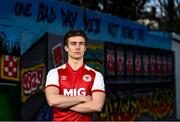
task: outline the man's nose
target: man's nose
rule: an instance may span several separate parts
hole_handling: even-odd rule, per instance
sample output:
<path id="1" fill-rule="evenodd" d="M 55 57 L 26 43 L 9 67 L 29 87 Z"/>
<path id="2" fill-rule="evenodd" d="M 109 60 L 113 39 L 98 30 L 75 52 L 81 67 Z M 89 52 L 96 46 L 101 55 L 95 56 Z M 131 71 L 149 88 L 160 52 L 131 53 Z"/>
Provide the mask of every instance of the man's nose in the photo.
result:
<path id="1" fill-rule="evenodd" d="M 80 48 L 80 44 L 78 42 L 76 45 L 77 50 L 78 49 Z"/>

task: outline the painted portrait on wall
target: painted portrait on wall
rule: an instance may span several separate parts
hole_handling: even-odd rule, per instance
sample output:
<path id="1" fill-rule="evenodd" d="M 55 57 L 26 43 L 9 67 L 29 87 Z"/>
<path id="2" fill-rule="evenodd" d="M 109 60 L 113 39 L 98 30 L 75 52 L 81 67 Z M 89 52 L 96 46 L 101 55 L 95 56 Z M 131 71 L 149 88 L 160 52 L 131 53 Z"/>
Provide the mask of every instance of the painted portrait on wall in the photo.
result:
<path id="1" fill-rule="evenodd" d="M 117 75 L 120 76 L 124 76 L 125 74 L 125 52 L 123 46 L 119 46 L 117 47 L 116 60 L 116 67 Z"/>
<path id="2" fill-rule="evenodd" d="M 128 48 L 127 50 L 126 48 L 126 75 L 128 76 L 132 76 L 134 73 L 133 58 L 133 52 L 132 48 Z"/>
<path id="3" fill-rule="evenodd" d="M 167 57 L 164 53 L 162 56 L 162 76 L 167 76 Z"/>
<path id="4" fill-rule="evenodd" d="M 106 53 L 105 58 L 106 56 L 105 60 L 106 64 L 106 75 L 109 76 L 115 76 L 115 46 L 113 45 L 107 44 L 106 47 Z"/>
<path id="5" fill-rule="evenodd" d="M 107 66 L 106 64 L 107 68 L 107 71 L 109 75 L 115 75 L 115 62 L 114 51 L 112 49 L 108 49 L 107 54 Z"/>
<path id="6" fill-rule="evenodd" d="M 160 52 L 158 52 L 156 58 L 156 75 L 158 76 L 162 76 L 162 56 Z"/>
<path id="7" fill-rule="evenodd" d="M 137 76 L 141 76 L 142 74 L 142 57 L 141 59 L 142 56 L 140 52 L 140 49 L 134 49 L 136 50 L 135 53 L 135 75 Z"/>
<path id="8" fill-rule="evenodd" d="M 150 64 L 149 59 L 149 55 L 147 51 L 143 50 L 142 59 L 142 75 L 146 77 L 150 76 L 149 75 L 149 70 L 150 72 L 149 67 L 149 62 Z"/>
<path id="9" fill-rule="evenodd" d="M 156 66 L 155 68 L 156 64 L 156 57 L 154 52 L 152 51 L 150 55 L 150 76 L 155 76 L 156 74 Z"/>
<path id="10" fill-rule="evenodd" d="M 169 54 L 167 56 L 167 74 L 168 76 L 172 76 L 173 74 L 173 55 Z"/>

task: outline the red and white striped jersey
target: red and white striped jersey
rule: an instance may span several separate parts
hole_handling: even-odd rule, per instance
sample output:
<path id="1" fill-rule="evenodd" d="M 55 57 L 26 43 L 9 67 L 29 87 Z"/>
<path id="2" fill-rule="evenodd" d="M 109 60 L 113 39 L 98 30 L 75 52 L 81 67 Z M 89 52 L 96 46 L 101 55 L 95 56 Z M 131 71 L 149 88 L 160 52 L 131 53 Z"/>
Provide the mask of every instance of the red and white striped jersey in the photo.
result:
<path id="1" fill-rule="evenodd" d="M 70 66 L 68 63 L 65 64 L 59 67 L 53 69 L 49 71 L 47 76 L 46 83 L 46 87 L 53 86 L 59 88 L 59 94 L 66 96 L 71 96 L 88 95 L 92 95 L 93 92 L 97 92 L 97 91 L 101 92 L 105 92 L 105 88 L 104 81 L 103 77 L 101 73 L 91 68 L 86 65 L 81 66 L 78 70 L 74 71 Z M 53 120 L 58 121 L 88 121 L 92 120 L 92 118 L 91 114 L 83 114 L 71 111 L 60 110 L 59 108 L 53 108 Z"/>

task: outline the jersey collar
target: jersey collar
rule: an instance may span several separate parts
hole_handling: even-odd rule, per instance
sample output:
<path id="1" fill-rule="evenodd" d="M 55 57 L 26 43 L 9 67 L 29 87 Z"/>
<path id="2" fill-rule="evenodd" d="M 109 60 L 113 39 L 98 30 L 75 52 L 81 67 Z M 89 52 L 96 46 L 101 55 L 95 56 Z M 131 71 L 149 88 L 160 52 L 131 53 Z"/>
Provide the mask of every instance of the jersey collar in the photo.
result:
<path id="1" fill-rule="evenodd" d="M 82 70 L 85 66 L 85 64 L 83 64 L 80 68 L 76 70 L 72 69 L 72 67 L 68 64 L 70 63 L 66 63 L 68 69 L 73 72 L 78 72 Z"/>

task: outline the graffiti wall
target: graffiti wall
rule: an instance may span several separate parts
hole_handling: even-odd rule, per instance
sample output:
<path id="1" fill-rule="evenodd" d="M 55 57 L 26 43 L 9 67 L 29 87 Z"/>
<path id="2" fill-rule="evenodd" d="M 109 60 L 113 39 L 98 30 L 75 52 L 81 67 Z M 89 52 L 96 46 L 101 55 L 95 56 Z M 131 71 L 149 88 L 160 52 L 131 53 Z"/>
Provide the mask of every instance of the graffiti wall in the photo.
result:
<path id="1" fill-rule="evenodd" d="M 7 53 L 8 54 L 1 54 L 0 52 L 0 100 L 0 120 L 8 121 L 9 120 L 19 120 L 20 116 L 20 110 L 21 106 L 20 97 L 20 84 L 19 80 L 20 72 L 19 68 L 20 58 L 19 56 L 11 55 Z M 14 51 L 13 49 L 12 53 Z"/>
<path id="2" fill-rule="evenodd" d="M 63 64 L 64 63 L 66 62 L 67 58 L 66 51 L 65 53 L 63 41 L 63 36 L 55 34 L 48 33 L 47 44 L 48 51 L 47 49 L 48 63 L 47 61 L 48 65 L 48 72 L 51 69 Z"/>
<path id="3" fill-rule="evenodd" d="M 142 80 L 142 84 L 146 79 L 146 82 L 166 82 L 173 81 L 174 79 L 174 53 L 173 51 L 163 50 L 152 48 L 148 48 L 136 46 L 126 45 L 111 43 L 105 43 L 105 71 L 105 77 L 108 79 L 112 77 L 115 79 L 121 78 L 125 78 L 126 79 L 131 78 L 131 82 L 136 82 L 136 80 Z M 121 80 L 118 81 L 121 82 Z"/>
<path id="4" fill-rule="evenodd" d="M 104 44 L 99 42 L 91 41 L 90 42 L 89 40 L 88 45 L 85 56 L 85 63 L 89 66 L 97 70 L 98 71 L 100 71 L 103 75 L 104 73 Z"/>
<path id="5" fill-rule="evenodd" d="M 170 40 L 167 33 L 163 33 L 158 35 L 148 32 L 148 30 L 145 26 L 141 25 L 129 20 L 123 19 L 117 17 L 95 12 L 91 10 L 78 7 L 61 2 L 57 0 L 49 0 L 37 1 L 31 0 L 27 1 L 19 0 L 11 0 L 7 1 L 5 0 L 1 0 L 0 9 L 0 24 L 1 28 L 0 30 L 3 39 L 10 42 L 15 42 L 19 43 L 21 50 L 21 54 L 22 54 L 43 35 L 47 32 L 52 33 L 59 35 L 64 35 L 69 29 L 78 28 L 83 30 L 87 33 L 89 38 L 93 40 L 104 41 L 119 43 L 144 46 L 155 48 L 170 49 L 171 45 Z M 157 45 L 161 45 L 160 47 Z"/>
<path id="6" fill-rule="evenodd" d="M 66 54 L 65 54 L 61 36 L 53 34 L 45 33 L 42 37 L 38 39 L 36 43 L 30 48 L 24 54 L 21 59 L 21 94 L 22 98 L 21 98 L 23 103 L 21 119 L 24 120 L 51 120 L 51 116 L 52 114 L 51 109 L 47 104 L 44 93 L 44 89 L 47 71 L 51 69 L 59 66 L 65 63 L 66 58 Z M 36 105 L 37 107 L 32 110 L 29 109 L 32 109 L 31 105 Z M 28 114 L 24 114 L 29 110 L 32 112 Z"/>
<path id="7" fill-rule="evenodd" d="M 125 88 L 118 87 L 117 85 L 115 86 L 111 86 L 111 88 L 107 87 L 109 91 L 112 95 L 107 98 L 105 104 L 103 111 L 104 112 L 101 112 L 99 116 L 99 120 L 106 121 L 123 121 L 148 120 L 156 121 L 159 120 L 171 120 L 175 117 L 174 104 L 174 91 L 172 87 L 166 86 L 163 88 L 153 87 L 155 88 L 146 87 L 143 89 L 136 89 L 138 88 L 133 89 L 133 87 L 128 89 L 127 87 Z"/>
<path id="8" fill-rule="evenodd" d="M 147 48 L 137 46 L 121 45 L 110 43 L 105 43 L 105 73 L 106 83 L 107 97 L 103 111 L 99 116 L 99 120 L 117 121 L 121 120 L 122 121 L 145 120 L 172 120 L 176 117 L 175 94 L 175 89 L 174 82 L 175 84 L 174 75 L 174 52 L 171 51 Z"/>
<path id="9" fill-rule="evenodd" d="M 102 120 L 167 120 L 175 118 L 174 94 L 174 55 L 171 49 L 171 42 L 168 34 L 164 32 L 157 34 L 152 33 L 144 26 L 129 20 L 123 19 L 113 16 L 95 12 L 94 11 L 67 4 L 58 0 L 30 0 L 26 1 L 22 0 L 1 0 L 0 5 L 0 87 L 3 85 L 0 93 L 0 97 L 5 101 L 0 101 L 0 120 L 51 120 L 52 114 L 51 108 L 47 104 L 44 93 L 44 86 L 46 78 L 46 73 L 51 69 L 57 67 L 66 62 L 67 58 L 63 43 L 63 37 L 66 32 L 71 29 L 81 29 L 85 31 L 89 39 L 88 47 L 85 56 L 85 63 L 91 67 L 101 72 L 105 78 L 107 93 L 107 99 L 103 111 L 97 119 Z M 17 95 L 9 95 L 13 93 Z M 15 103 L 11 103 L 14 99 Z"/>

